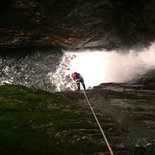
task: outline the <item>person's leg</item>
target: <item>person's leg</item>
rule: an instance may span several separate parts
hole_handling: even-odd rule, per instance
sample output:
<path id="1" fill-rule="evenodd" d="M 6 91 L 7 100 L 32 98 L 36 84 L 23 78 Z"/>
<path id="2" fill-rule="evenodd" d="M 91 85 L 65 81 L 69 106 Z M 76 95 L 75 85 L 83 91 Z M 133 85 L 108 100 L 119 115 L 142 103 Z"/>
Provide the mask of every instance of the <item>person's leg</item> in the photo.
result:
<path id="1" fill-rule="evenodd" d="M 85 88 L 86 90 L 84 80 L 82 80 L 80 81 L 85 91 Z"/>
<path id="2" fill-rule="evenodd" d="M 77 82 L 77 85 L 79 91 L 80 89 L 80 82 Z"/>
<path id="3" fill-rule="evenodd" d="M 86 89 L 84 81 L 82 83 L 84 90 Z"/>

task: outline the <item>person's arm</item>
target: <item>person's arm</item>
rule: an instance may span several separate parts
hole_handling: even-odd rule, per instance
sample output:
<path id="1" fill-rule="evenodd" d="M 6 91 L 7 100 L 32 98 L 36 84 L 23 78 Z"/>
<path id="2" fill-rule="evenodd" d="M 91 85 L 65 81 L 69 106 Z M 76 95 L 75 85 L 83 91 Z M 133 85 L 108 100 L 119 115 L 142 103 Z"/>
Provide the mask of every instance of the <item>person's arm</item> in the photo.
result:
<path id="1" fill-rule="evenodd" d="M 73 80 L 77 83 L 81 80 L 78 78 L 73 78 Z"/>
<path id="2" fill-rule="evenodd" d="M 79 73 L 79 80 L 82 80 L 83 78 Z"/>

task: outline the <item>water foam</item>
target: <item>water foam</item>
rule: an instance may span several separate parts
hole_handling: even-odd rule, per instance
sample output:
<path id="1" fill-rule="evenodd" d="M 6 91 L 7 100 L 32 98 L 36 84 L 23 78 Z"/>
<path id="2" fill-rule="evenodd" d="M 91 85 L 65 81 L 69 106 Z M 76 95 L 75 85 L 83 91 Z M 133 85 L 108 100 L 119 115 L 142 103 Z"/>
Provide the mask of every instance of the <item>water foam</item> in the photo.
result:
<path id="1" fill-rule="evenodd" d="M 56 72 L 54 73 L 49 73 L 48 75 L 52 83 L 56 84 L 57 91 L 65 90 L 68 89 L 72 89 L 70 90 L 76 89 L 76 86 L 71 79 L 71 73 L 75 71 L 80 73 L 84 78 L 87 88 L 95 86 L 105 82 L 124 82 L 129 81 L 141 75 L 145 74 L 148 70 L 153 69 L 155 68 L 155 43 L 153 43 L 150 47 L 142 50 L 143 51 L 130 50 L 126 53 L 115 51 L 107 51 L 103 50 L 99 51 L 96 50 L 92 51 L 88 50 L 82 51 L 76 52 L 78 51 L 64 51 L 64 55 L 61 61 L 61 63 L 57 68 Z M 67 70 L 69 66 L 70 70 Z"/>

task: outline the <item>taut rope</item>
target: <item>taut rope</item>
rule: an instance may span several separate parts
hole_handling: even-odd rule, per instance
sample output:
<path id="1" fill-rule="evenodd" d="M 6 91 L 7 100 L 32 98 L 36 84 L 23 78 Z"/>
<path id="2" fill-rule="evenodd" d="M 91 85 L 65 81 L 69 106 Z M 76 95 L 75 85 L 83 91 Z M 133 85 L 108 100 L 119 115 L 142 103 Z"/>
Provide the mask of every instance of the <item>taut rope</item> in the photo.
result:
<path id="1" fill-rule="evenodd" d="M 105 141 L 111 155 L 115 155 L 114 154 L 110 146 L 105 134 L 104 133 L 104 132 L 99 122 L 93 109 L 90 103 L 86 94 L 84 90 L 83 89 L 83 93 L 91 110 L 95 119 L 97 124 L 104 139 L 104 141 Z"/>

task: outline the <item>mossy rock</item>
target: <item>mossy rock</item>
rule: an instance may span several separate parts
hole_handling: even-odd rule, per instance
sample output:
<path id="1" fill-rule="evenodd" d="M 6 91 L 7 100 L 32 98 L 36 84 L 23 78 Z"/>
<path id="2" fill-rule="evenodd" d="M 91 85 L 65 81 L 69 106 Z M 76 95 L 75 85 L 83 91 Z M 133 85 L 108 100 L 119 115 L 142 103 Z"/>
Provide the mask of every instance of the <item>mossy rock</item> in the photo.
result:
<path id="1" fill-rule="evenodd" d="M 18 155 L 19 154 L 28 155 L 26 154 L 51 155 L 60 155 L 79 154 L 85 152 L 93 152 L 97 149 L 98 151 L 99 147 L 95 143 L 95 139 L 91 135 L 85 134 L 86 130 L 85 128 L 93 128 L 93 125 L 88 123 L 85 126 L 83 122 L 86 118 L 86 109 L 85 105 L 81 105 L 81 103 L 68 99 L 56 94 L 52 94 L 41 90 L 33 90 L 22 86 L 10 85 L 4 85 L 0 87 L 0 147 L 0 151 L 2 155 L 14 154 Z"/>

